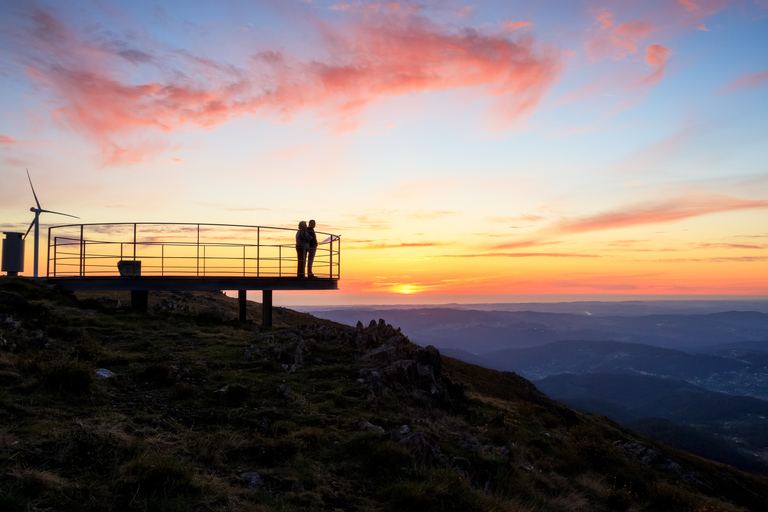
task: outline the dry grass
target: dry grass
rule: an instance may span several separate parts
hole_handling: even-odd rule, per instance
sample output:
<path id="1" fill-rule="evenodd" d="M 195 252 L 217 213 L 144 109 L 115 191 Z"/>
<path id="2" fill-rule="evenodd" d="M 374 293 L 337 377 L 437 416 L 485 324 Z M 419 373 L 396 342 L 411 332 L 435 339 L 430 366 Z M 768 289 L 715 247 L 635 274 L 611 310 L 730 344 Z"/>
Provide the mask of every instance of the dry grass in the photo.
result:
<path id="1" fill-rule="evenodd" d="M 705 480 L 710 496 L 670 473 L 647 467 L 627 457 L 615 441 L 648 442 L 600 418 L 575 413 L 546 398 L 529 382 L 513 374 L 494 372 L 444 357 L 443 370 L 466 391 L 456 388 L 452 405 L 396 389 L 369 402 L 366 384 L 357 382 L 362 364 L 348 328 L 279 307 L 275 312 L 276 328 L 262 333 L 258 306 L 249 308 L 250 325 L 236 322 L 237 301 L 219 294 L 150 294 L 150 313 L 141 316 L 126 309 L 127 294 L 78 293 L 77 300 L 21 280 L 0 280 L 0 289 L 16 295 L 0 307 L 0 315 L 11 315 L 21 326 L 13 331 L 0 327 L 0 334 L 17 348 L 0 348 L 0 511 L 85 510 L 205 511 L 328 510 L 595 511 L 606 510 L 744 510 L 768 494 L 768 480 L 669 451 L 665 452 Z M 402 424 L 420 435 L 441 454 L 427 457 L 395 439 Z M 314 349 L 299 368 L 288 372 L 295 340 L 312 338 Z M 357 430 L 360 417 L 383 427 L 387 434 Z M 240 476 L 254 471 L 261 475 L 262 488 L 252 489 Z M 108 368 L 118 375 L 108 380 L 93 379 L 94 368 Z"/>

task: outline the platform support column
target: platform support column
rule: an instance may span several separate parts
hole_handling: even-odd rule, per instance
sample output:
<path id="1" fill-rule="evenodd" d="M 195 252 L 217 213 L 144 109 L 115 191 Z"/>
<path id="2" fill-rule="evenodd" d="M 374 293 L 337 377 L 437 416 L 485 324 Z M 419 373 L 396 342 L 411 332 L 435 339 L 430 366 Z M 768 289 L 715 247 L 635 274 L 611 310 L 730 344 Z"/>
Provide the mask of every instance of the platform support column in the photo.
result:
<path id="1" fill-rule="evenodd" d="M 148 309 L 148 290 L 131 290 L 131 305 L 132 309 L 136 312 L 142 313 L 146 313 Z"/>
<path id="2" fill-rule="evenodd" d="M 267 328 L 272 328 L 272 314 L 273 292 L 272 290 L 263 290 L 262 313 L 262 327 Z"/>
<path id="3" fill-rule="evenodd" d="M 246 323 L 246 290 L 238 290 L 239 310 L 239 319 L 241 323 Z"/>

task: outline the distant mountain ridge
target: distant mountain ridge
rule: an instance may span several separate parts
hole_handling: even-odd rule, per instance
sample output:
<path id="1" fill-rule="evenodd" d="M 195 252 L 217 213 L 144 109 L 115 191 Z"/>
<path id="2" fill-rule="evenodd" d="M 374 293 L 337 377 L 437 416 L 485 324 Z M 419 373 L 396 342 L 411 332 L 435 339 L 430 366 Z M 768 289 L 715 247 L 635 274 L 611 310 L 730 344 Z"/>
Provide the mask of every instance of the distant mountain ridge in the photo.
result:
<path id="1" fill-rule="evenodd" d="M 439 348 L 459 349 L 478 354 L 510 348 L 524 348 L 565 340 L 613 341 L 643 344 L 666 348 L 694 350 L 698 347 L 727 343 L 768 340 L 768 314 L 761 312 L 739 311 L 699 314 L 657 314 L 641 316 L 598 316 L 582 314 L 523 311 L 486 311 L 445 308 L 388 309 L 347 308 L 314 312 L 316 316 L 349 325 L 381 318 L 400 327 L 421 344 L 431 344 Z"/>

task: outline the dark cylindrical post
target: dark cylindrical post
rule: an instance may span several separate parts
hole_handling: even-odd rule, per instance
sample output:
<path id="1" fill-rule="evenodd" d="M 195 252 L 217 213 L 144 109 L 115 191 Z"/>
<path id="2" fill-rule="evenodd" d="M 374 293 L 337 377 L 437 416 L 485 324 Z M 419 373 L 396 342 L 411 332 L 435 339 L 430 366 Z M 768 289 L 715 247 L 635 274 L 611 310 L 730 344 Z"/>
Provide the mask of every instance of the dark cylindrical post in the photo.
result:
<path id="1" fill-rule="evenodd" d="M 239 310 L 239 318 L 241 323 L 246 323 L 246 302 L 247 290 L 238 290 Z"/>
<path id="2" fill-rule="evenodd" d="M 135 312 L 146 313 L 148 309 L 148 290 L 131 290 L 131 307 Z"/>
<path id="3" fill-rule="evenodd" d="M 258 278 L 260 275 L 260 227 L 257 227 L 257 272 L 256 274 Z"/>
<path id="4" fill-rule="evenodd" d="M 138 224 L 134 223 L 134 231 L 133 250 L 133 259 L 135 262 L 136 258 L 136 254 L 137 234 L 137 225 Z"/>
<path id="5" fill-rule="evenodd" d="M 263 290 L 262 313 L 262 327 L 267 328 L 272 328 L 272 314 L 273 292 L 272 290 Z"/>

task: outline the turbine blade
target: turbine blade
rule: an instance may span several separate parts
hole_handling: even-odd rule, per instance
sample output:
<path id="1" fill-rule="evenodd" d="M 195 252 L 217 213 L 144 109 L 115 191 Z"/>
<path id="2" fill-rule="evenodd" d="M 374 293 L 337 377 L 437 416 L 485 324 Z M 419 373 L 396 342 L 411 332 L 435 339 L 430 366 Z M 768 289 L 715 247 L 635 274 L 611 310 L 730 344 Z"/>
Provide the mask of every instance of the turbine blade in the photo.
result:
<path id="1" fill-rule="evenodd" d="M 27 236 L 34 225 L 36 220 L 37 220 L 37 215 L 36 215 L 29 227 L 23 238 L 24 239 L 26 239 L 26 235 Z"/>
<path id="2" fill-rule="evenodd" d="M 28 176 L 29 182 L 33 192 L 33 195 L 35 199 L 37 206 L 38 209 L 41 209 L 41 207 L 38 199 L 36 195 L 35 190 L 32 183 L 29 173 L 27 168 L 26 170 Z"/>
<path id="3" fill-rule="evenodd" d="M 40 210 L 41 214 L 43 212 L 61 215 L 71 217 L 80 219 L 79 218 L 79 217 L 72 215 L 58 212 L 47 210 Z"/>

